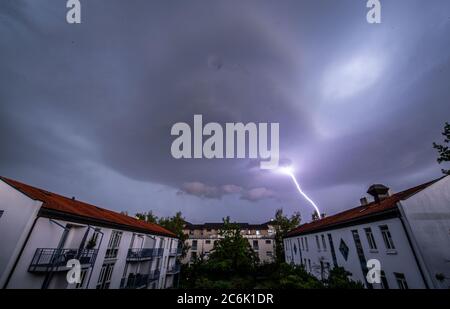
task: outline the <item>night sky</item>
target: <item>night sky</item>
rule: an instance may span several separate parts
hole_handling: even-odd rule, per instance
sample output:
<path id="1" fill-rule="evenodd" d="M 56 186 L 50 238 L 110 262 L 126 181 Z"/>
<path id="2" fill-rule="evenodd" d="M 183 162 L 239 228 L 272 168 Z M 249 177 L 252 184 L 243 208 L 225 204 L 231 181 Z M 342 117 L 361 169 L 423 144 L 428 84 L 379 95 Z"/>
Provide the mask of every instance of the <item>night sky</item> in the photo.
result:
<path id="1" fill-rule="evenodd" d="M 396 192 L 441 176 L 432 142 L 440 142 L 444 121 L 450 121 L 450 0 L 382 1 L 382 24 L 369 24 L 366 20 L 367 9 L 365 0 L 257 1 L 214 1 L 82 0 L 82 24 L 67 24 L 65 1 L 1 0 L 0 7 L 0 175 L 15 179 L 106 208 L 130 213 L 152 210 L 159 216 L 173 215 L 178 209 L 191 222 L 216 221 L 229 214 L 233 220 L 256 223 L 270 219 L 277 208 L 283 207 L 287 214 L 300 210 L 306 222 L 311 218 L 311 207 L 298 194 L 288 176 L 260 170 L 258 161 L 246 159 L 210 160 L 174 160 L 170 154 L 172 124 L 181 121 L 193 124 L 193 114 L 202 114 L 205 122 L 280 122 L 280 153 L 282 160 L 295 166 L 300 185 L 327 215 L 356 206 L 370 184 L 383 183 Z"/>

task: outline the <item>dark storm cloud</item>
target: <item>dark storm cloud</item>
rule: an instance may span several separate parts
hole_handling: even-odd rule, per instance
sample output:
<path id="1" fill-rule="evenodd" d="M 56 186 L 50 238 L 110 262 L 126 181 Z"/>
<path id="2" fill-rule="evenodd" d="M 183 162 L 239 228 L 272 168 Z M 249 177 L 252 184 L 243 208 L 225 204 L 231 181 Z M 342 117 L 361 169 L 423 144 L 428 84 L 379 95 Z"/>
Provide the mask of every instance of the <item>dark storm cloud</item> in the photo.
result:
<path id="1" fill-rule="evenodd" d="M 297 197 L 287 178 L 259 170 L 257 160 L 174 160 L 170 154 L 170 126 L 179 121 L 193 124 L 193 114 L 202 114 L 205 122 L 280 122 L 281 160 L 295 165 L 302 184 L 325 208 L 342 198 L 341 208 L 353 206 L 344 203 L 358 199 L 364 188 L 372 182 L 384 182 L 398 189 L 438 176 L 439 166 L 432 170 L 436 158 L 430 143 L 438 138 L 441 127 L 450 114 L 448 81 L 450 77 L 449 2 L 438 0 L 425 3 L 421 1 L 383 1 L 382 25 L 369 25 L 365 20 L 365 1 L 183 1 L 167 3 L 163 1 L 82 1 L 82 25 L 68 25 L 65 21 L 65 6 L 51 1 L 1 1 L 0 8 L 1 59 L 0 64 L 0 138 L 3 146 L 0 155 L 0 168 L 12 177 L 36 178 L 39 184 L 62 188 L 57 179 L 76 178 L 69 191 L 85 190 L 94 182 L 86 161 L 134 181 L 169 186 L 181 201 L 186 194 L 218 200 L 237 195 L 234 215 L 245 219 L 240 203 L 264 201 L 294 209 Z M 114 192 L 101 192 L 104 199 L 113 200 Z M 268 217 L 274 209 L 265 209 L 259 215 Z M 340 196 L 336 192 L 338 186 L 347 186 Z M 34 175 L 52 173 L 52 179 Z M 120 189 L 126 190 L 127 185 L 121 180 Z M 178 205 L 167 205 L 175 211 Z"/>

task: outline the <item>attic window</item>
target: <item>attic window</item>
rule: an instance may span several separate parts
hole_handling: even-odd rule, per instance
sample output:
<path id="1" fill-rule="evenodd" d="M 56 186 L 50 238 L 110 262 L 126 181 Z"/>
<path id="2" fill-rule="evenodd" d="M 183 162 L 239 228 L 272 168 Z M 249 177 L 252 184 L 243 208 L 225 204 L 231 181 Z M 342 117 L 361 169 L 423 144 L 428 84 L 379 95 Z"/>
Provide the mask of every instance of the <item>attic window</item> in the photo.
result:
<path id="1" fill-rule="evenodd" d="M 4 210 L 0 210 L 0 218 L 3 216 L 4 212 Z"/>

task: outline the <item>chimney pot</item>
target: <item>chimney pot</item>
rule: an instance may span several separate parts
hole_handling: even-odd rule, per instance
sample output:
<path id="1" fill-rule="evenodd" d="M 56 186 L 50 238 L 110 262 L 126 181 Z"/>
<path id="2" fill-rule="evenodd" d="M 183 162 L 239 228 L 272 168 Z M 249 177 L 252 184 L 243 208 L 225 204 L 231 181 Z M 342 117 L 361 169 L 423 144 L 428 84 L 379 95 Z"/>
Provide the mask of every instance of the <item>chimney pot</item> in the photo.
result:
<path id="1" fill-rule="evenodd" d="M 374 197 L 375 202 L 377 202 L 377 203 L 383 200 L 388 197 L 389 197 L 389 188 L 381 184 L 374 184 L 370 186 L 367 192 L 369 194 Z"/>
<path id="2" fill-rule="evenodd" d="M 362 197 L 360 200 L 360 205 L 363 206 L 367 205 L 368 204 L 367 197 Z"/>

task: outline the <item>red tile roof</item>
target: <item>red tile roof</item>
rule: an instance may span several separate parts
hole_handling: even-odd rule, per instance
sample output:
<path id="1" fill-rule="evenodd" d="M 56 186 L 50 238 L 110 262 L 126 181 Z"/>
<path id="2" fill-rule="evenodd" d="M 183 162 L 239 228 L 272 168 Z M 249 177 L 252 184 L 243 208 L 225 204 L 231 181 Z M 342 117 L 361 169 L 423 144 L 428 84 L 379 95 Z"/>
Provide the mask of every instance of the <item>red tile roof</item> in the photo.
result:
<path id="1" fill-rule="evenodd" d="M 51 192 L 27 185 L 17 181 L 0 176 L 0 179 L 21 192 L 33 199 L 38 200 L 43 202 L 42 208 L 90 219 L 99 220 L 103 222 L 123 226 L 125 230 L 137 230 L 154 234 L 172 237 L 176 237 L 175 234 L 156 224 L 150 223 L 136 219 L 132 217 L 102 208 L 56 194 Z"/>
<path id="2" fill-rule="evenodd" d="M 395 194 L 377 203 L 373 202 L 363 206 L 359 206 L 337 214 L 315 221 L 301 225 L 288 233 L 286 237 L 296 236 L 302 234 L 312 233 L 315 231 L 329 229 L 357 220 L 361 220 L 375 214 L 381 213 L 390 210 L 396 209 L 398 201 L 406 199 L 433 184 L 443 178 L 439 178 L 430 182 L 417 186 Z"/>

